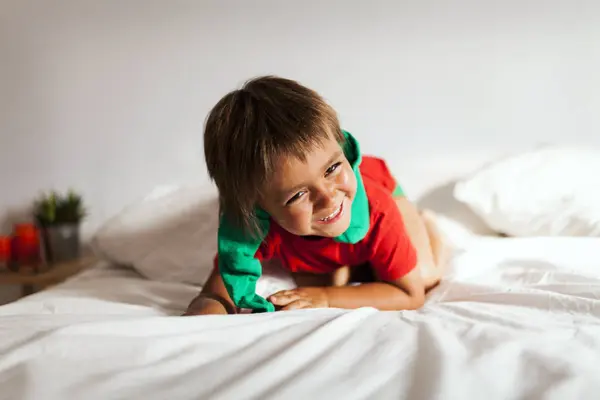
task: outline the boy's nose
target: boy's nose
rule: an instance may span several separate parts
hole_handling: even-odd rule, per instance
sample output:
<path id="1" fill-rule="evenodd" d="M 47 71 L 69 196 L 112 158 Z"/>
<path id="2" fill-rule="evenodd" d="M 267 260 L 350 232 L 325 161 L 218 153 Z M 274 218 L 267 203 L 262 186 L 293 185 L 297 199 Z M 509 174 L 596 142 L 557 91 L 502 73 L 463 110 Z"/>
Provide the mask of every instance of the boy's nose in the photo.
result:
<path id="1" fill-rule="evenodd" d="M 335 201 L 336 194 L 335 185 L 331 184 L 327 184 L 322 187 L 318 192 L 317 210 L 322 210 L 335 207 L 336 206 Z"/>

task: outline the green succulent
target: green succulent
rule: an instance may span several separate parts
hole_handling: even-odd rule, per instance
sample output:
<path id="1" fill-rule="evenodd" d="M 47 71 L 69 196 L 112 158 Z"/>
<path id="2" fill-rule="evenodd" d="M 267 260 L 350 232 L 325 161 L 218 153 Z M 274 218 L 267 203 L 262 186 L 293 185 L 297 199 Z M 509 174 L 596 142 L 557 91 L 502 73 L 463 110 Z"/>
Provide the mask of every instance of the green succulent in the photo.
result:
<path id="1" fill-rule="evenodd" d="M 82 196 L 78 194 L 73 190 L 69 190 L 64 196 L 55 191 L 44 194 L 34 202 L 34 216 L 37 222 L 42 226 L 46 226 L 70 223 L 78 223 L 88 215 L 83 204 Z"/>

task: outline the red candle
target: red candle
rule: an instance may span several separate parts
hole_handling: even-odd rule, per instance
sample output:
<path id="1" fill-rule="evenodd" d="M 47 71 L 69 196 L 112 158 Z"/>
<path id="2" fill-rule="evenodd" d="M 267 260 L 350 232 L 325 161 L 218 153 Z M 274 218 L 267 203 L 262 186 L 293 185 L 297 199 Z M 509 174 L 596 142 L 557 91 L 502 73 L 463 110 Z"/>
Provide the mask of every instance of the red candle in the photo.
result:
<path id="1" fill-rule="evenodd" d="M 40 242 L 38 228 L 33 224 L 24 223 L 22 224 L 15 224 L 14 229 L 13 252 L 15 261 L 20 264 L 33 263 L 38 262 L 40 258 Z"/>
<path id="2" fill-rule="evenodd" d="M 0 266 L 7 266 L 11 258 L 11 244 L 12 238 L 9 236 L 0 236 Z"/>
<path id="3" fill-rule="evenodd" d="M 30 237 L 37 236 L 38 230 L 35 224 L 29 223 L 18 223 L 20 224 L 15 224 L 13 228 L 14 234 L 17 237 Z"/>

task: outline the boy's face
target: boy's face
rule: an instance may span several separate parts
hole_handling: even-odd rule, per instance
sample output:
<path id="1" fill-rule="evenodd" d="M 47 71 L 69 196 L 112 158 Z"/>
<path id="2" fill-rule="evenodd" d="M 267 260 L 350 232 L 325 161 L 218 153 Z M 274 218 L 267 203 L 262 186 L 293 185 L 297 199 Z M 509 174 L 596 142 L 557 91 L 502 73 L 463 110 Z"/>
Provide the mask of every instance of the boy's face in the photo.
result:
<path id="1" fill-rule="evenodd" d="M 306 161 L 302 162 L 294 157 L 281 157 L 278 163 L 278 167 L 264 193 L 260 206 L 271 215 L 280 226 L 293 234 L 301 236 L 313 235 L 327 237 L 335 237 L 345 232 L 349 226 L 351 217 L 351 205 L 356 192 L 357 184 L 355 175 L 338 142 L 330 137 L 322 147 L 316 147 L 306 155 Z"/>

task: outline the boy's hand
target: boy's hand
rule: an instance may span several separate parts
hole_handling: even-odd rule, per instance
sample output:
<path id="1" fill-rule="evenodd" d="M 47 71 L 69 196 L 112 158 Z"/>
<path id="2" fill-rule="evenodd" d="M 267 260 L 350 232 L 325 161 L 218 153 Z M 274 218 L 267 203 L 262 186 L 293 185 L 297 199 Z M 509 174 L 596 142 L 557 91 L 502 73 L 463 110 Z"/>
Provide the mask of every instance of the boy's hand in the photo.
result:
<path id="1" fill-rule="evenodd" d="M 291 290 L 287 290 L 281 291 L 269 296 L 268 300 L 283 311 L 288 310 L 314 308 L 329 308 L 329 301 L 325 288 L 317 287 L 304 287 Z"/>

